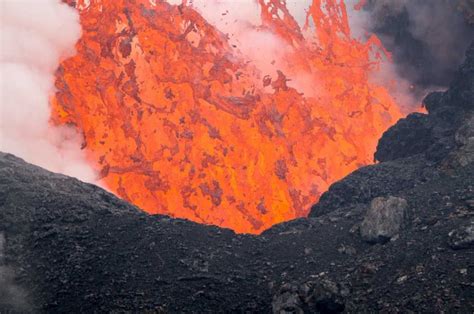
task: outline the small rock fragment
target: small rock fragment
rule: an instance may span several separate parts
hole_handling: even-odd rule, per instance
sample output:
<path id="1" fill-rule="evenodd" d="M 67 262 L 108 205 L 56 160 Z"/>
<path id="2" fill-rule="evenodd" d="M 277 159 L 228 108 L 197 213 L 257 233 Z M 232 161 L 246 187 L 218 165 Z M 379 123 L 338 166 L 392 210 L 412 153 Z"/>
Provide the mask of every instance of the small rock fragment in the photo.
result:
<path id="1" fill-rule="evenodd" d="M 371 243 L 385 243 L 398 234 L 401 227 L 404 221 L 406 213 L 407 203 L 405 199 L 389 196 L 391 197 L 378 197 L 373 199 L 370 206 L 360 227 L 360 234 L 365 241 Z"/>
<path id="2" fill-rule="evenodd" d="M 397 284 L 401 284 L 405 282 L 408 278 L 408 277 L 409 276 L 405 275 L 400 277 L 397 279 Z"/>
<path id="3" fill-rule="evenodd" d="M 272 304 L 273 313 L 339 313 L 344 311 L 345 307 L 344 298 L 348 296 L 349 292 L 347 288 L 328 279 L 321 278 L 317 281 L 309 281 L 302 284 L 295 283 L 282 285 L 281 287 L 273 297 Z"/>
<path id="4" fill-rule="evenodd" d="M 474 248 L 474 220 L 471 220 L 469 224 L 458 228 L 459 229 L 453 230 L 449 234 L 448 245 L 453 249 L 463 249 Z"/>
<path id="5" fill-rule="evenodd" d="M 467 200 L 466 203 L 467 204 L 469 208 L 474 209 L 474 199 L 469 199 L 471 200 Z"/>

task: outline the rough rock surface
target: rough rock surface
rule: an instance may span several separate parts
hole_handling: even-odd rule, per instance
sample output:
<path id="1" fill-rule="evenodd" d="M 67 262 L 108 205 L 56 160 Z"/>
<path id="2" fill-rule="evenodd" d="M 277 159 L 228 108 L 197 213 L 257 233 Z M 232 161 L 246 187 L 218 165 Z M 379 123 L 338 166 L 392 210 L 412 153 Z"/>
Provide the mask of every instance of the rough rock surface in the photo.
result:
<path id="1" fill-rule="evenodd" d="M 363 239 L 370 243 L 385 243 L 398 234 L 404 221 L 406 215 L 407 203 L 404 199 L 396 197 L 390 197 L 386 198 L 382 197 L 378 197 L 373 199 L 368 209 L 363 221 L 360 226 L 360 232 Z"/>
<path id="2" fill-rule="evenodd" d="M 464 226 L 460 226 L 458 229 L 454 230 L 449 233 L 449 242 L 450 246 L 454 249 L 461 249 L 474 248 L 474 219 L 473 219 Z"/>
<path id="3" fill-rule="evenodd" d="M 428 114 L 414 113 L 399 121 L 384 133 L 378 144 L 374 158 L 382 163 L 361 168 L 331 186 L 328 191 L 322 195 L 320 201 L 311 208 L 310 216 L 318 216 L 347 205 L 366 204 L 371 201 L 374 197 L 391 195 L 396 196 L 418 185 L 431 181 L 442 173 L 441 168 L 445 171 L 449 168 L 460 168 L 471 165 L 474 152 L 472 148 L 474 104 L 474 44 L 471 45 L 466 54 L 466 59 L 450 87 L 446 92 L 434 92 L 425 97 L 424 102 Z"/>
<path id="4" fill-rule="evenodd" d="M 424 122 L 413 129 L 397 124 L 381 139 L 377 156 L 381 162 L 358 170 L 331 187 L 312 210 L 311 217 L 298 219 L 274 226 L 259 236 L 237 235 L 229 230 L 146 213 L 99 188 L 62 175 L 51 173 L 8 154 L 0 153 L 0 232 L 3 236 L 0 263 L 0 271 L 8 270 L 8 276 L 0 275 L 0 311 L 65 312 L 237 312 L 279 312 L 294 308 L 294 312 L 379 312 L 474 312 L 474 250 L 469 239 L 471 222 L 474 216 L 474 166 L 469 146 L 470 118 L 473 112 L 474 46 L 451 88 L 445 93 L 430 94 L 425 102 L 429 113 L 423 116 Z M 407 223 L 389 243 L 370 245 L 353 228 L 364 221 L 367 208 L 375 197 L 403 197 L 407 202 Z M 420 126 L 429 128 L 429 143 L 400 153 Z"/>
<path id="5" fill-rule="evenodd" d="M 345 307 L 344 298 L 348 296 L 349 291 L 346 287 L 342 287 L 336 283 L 329 280 L 321 276 L 317 281 L 309 281 L 300 285 L 288 283 L 282 285 L 278 291 L 274 294 L 272 304 L 272 309 L 274 313 L 340 313 L 344 311 Z"/>

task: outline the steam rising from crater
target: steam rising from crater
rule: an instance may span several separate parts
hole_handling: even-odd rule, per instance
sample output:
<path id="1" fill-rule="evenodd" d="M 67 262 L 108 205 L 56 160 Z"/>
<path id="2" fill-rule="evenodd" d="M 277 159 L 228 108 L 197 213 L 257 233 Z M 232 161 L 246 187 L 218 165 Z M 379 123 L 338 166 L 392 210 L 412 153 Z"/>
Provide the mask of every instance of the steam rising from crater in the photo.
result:
<path id="1" fill-rule="evenodd" d="M 49 170 L 77 177 L 86 181 L 93 181 L 94 173 L 86 162 L 80 149 L 80 138 L 74 130 L 68 127 L 52 127 L 49 123 L 50 112 L 49 99 L 54 91 L 54 74 L 61 59 L 74 53 L 74 45 L 80 36 L 81 31 L 77 11 L 58 0 L 37 0 L 33 1 L 2 1 L 0 13 L 0 106 L 0 150 L 14 154 L 23 158 L 27 161 L 43 167 Z"/>

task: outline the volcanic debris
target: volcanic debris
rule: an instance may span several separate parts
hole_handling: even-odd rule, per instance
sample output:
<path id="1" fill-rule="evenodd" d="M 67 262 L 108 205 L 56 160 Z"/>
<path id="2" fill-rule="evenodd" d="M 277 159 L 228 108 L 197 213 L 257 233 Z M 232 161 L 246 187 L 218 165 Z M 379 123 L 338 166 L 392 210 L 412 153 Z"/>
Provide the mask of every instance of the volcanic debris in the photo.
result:
<path id="1" fill-rule="evenodd" d="M 474 216 L 473 110 L 474 106 L 474 45 L 470 46 L 466 59 L 448 91 L 429 94 L 424 100 L 428 114 L 415 113 L 398 122 L 381 137 L 375 156 L 379 163 L 359 169 L 333 185 L 312 208 L 310 216 L 276 225 L 257 236 L 237 234 L 229 230 L 159 215 L 149 215 L 98 187 L 33 166 L 10 154 L 0 153 L 0 311 L 37 312 L 116 312 L 133 311 L 172 312 L 264 312 L 287 313 L 319 312 L 323 313 L 352 312 L 472 312 L 474 308 L 474 248 L 473 244 Z"/>

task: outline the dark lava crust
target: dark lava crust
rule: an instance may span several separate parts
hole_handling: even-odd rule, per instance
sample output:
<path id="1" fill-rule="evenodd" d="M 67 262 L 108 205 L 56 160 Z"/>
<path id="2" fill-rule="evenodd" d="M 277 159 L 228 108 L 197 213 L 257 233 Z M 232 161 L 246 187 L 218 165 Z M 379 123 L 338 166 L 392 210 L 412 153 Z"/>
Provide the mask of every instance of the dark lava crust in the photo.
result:
<path id="1" fill-rule="evenodd" d="M 448 92 L 431 94 L 424 100 L 429 114 L 411 114 L 387 131 L 380 140 L 375 156 L 379 163 L 358 170 L 333 185 L 312 209 L 310 217 L 276 225 L 259 236 L 237 235 L 229 230 L 156 215 L 149 215 L 95 186 L 33 166 L 12 155 L 0 153 L 0 312 L 123 312 L 127 311 L 170 312 L 375 312 L 453 312 L 472 313 L 474 309 L 474 49 L 472 45 L 465 60 Z M 366 217 L 380 217 L 378 225 Z M 377 216 L 381 209 L 386 214 Z"/>

